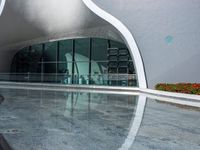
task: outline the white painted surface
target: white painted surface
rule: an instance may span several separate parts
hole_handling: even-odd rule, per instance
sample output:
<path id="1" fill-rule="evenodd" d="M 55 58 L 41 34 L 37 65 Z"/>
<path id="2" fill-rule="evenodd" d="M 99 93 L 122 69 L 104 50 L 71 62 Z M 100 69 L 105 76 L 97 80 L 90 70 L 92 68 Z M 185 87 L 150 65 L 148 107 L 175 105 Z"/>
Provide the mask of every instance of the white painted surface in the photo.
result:
<path id="1" fill-rule="evenodd" d="M 135 41 L 132 35 L 125 25 L 120 21 L 111 15 L 100 8 L 93 2 L 90 0 L 83 0 L 83 1 L 90 10 L 94 12 L 94 13 L 102 18 L 108 22 L 112 25 L 121 33 L 129 48 L 133 59 L 135 63 L 136 71 L 137 71 L 139 87 L 141 88 L 145 88 L 147 87 L 146 82 L 146 80 L 144 68 L 141 55 L 140 54 L 139 50 Z"/>
<path id="2" fill-rule="evenodd" d="M 92 1 L 104 10 L 109 13 L 123 22 L 132 34 L 133 34 L 141 53 L 143 60 L 145 68 L 146 76 L 148 83 L 148 88 L 152 88 L 158 83 L 166 83 L 189 82 L 200 82 L 200 71 L 199 67 L 200 61 L 200 41 L 200 29 L 199 31 L 200 23 L 200 0 L 94 0 Z"/>
<path id="3" fill-rule="evenodd" d="M 1 15 L 1 14 L 4 8 L 5 2 L 7 0 L 0 0 L 0 17 Z"/>
<path id="4" fill-rule="evenodd" d="M 0 72 L 9 72 L 11 63 L 12 57 L 16 51 L 24 47 L 40 43 L 42 43 L 54 40 L 93 37 L 110 39 L 118 41 L 123 41 L 116 30 L 112 26 L 89 10 L 84 4 L 81 0 L 41 0 L 6 0 L 6 4 L 0 18 Z M 0 8 L 2 9 L 4 5 L 2 5 L 5 0 L 1 0 Z"/>
<path id="5" fill-rule="evenodd" d="M 102 23 L 93 15 L 87 10 L 80 0 L 70 0 L 72 1 L 66 0 L 14 0 L 9 0 L 9 3 L 12 8 L 15 12 L 19 14 L 28 22 L 29 22 L 35 27 L 43 32 L 47 34 L 52 33 L 62 32 L 65 31 L 70 32 L 71 30 L 75 31 L 80 29 L 80 27 L 84 28 L 85 27 L 86 28 L 90 26 L 88 22 L 92 23 L 92 19 L 96 20 L 90 25 L 94 26 L 98 24 L 96 23 Z M 91 21 L 90 19 L 91 16 Z"/>
<path id="6" fill-rule="evenodd" d="M 53 40 L 62 38 L 77 37 L 86 37 L 90 36 L 95 37 L 101 36 L 104 34 L 106 38 L 112 37 L 111 39 L 120 37 L 113 27 L 105 21 L 96 15 L 87 8 L 81 0 L 75 0 L 71 1 L 67 0 L 21 0 L 7 0 L 5 5 L 4 12 L 0 18 L 0 50 L 10 48 L 15 49 L 15 46 L 26 46 L 27 43 L 37 42 L 38 43 L 45 41 Z"/>

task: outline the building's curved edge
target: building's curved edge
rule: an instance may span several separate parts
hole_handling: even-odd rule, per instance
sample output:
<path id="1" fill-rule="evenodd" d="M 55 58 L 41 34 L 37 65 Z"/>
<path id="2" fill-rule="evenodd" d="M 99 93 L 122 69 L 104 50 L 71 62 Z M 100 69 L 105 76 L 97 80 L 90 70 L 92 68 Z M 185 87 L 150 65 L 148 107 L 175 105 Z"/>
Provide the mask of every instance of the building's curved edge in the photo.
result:
<path id="1" fill-rule="evenodd" d="M 133 115 L 133 118 L 130 124 L 130 127 L 129 132 L 127 136 L 127 137 L 124 142 L 118 150 L 129 150 L 131 147 L 133 143 L 134 142 L 138 132 L 141 125 L 144 113 L 146 102 L 146 96 L 142 96 L 144 95 L 140 96 L 139 96 L 136 110 Z"/>
<path id="2" fill-rule="evenodd" d="M 2 13 L 5 5 L 6 0 L 1 0 L 0 7 L 0 17 Z"/>
<path id="3" fill-rule="evenodd" d="M 143 64 L 142 58 L 136 43 L 132 35 L 125 25 L 120 21 L 110 14 L 106 12 L 100 8 L 91 0 L 82 0 L 87 7 L 93 12 L 100 17 L 108 22 L 116 28 L 122 35 L 126 41 L 127 45 L 129 48 L 131 52 L 133 59 L 134 60 L 137 73 L 139 86 L 141 88 L 147 88 L 147 84 L 144 67 Z"/>

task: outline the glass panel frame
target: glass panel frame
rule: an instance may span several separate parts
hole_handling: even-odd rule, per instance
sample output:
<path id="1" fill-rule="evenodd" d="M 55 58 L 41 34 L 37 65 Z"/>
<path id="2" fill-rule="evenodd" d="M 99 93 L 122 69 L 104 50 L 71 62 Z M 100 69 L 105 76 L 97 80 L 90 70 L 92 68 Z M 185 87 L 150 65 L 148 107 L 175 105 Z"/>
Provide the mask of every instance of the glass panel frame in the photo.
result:
<path id="1" fill-rule="evenodd" d="M 77 39 L 63 40 L 45 43 L 31 46 L 24 48 L 15 55 L 12 66 L 11 70 L 13 70 L 12 80 L 28 82 L 42 82 L 49 83 L 72 84 L 110 85 L 115 86 L 132 86 L 137 84 L 136 72 L 134 67 L 134 63 L 127 48 L 125 44 L 119 42 L 106 39 L 92 38 L 83 38 Z M 7 78 L 2 75 L 3 81 Z M 18 60 L 21 63 L 17 63 Z M 14 73 L 16 73 L 14 78 Z"/>

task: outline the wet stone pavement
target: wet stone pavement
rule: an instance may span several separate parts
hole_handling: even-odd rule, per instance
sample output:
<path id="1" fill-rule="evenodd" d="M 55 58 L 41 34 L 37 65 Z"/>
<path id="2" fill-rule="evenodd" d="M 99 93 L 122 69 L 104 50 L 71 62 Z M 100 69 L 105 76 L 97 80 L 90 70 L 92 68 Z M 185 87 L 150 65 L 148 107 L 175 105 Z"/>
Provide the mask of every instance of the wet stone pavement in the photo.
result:
<path id="1" fill-rule="evenodd" d="M 1 93 L 4 93 L 5 100 L 0 107 L 0 132 L 5 138 L 12 148 L 18 150 L 28 150 L 26 149 L 41 150 L 45 149 L 52 150 L 58 149 L 61 150 L 100 150 L 104 149 L 114 150 L 119 148 L 127 136 L 130 123 L 134 116 L 134 112 L 137 102 L 137 96 L 114 95 L 110 94 L 103 94 L 71 92 L 57 92 L 22 90 L 5 90 L 1 89 Z"/>
<path id="2" fill-rule="evenodd" d="M 131 144 L 125 149 L 136 150 L 161 150 L 159 149 L 166 150 L 200 150 L 200 111 L 193 109 L 188 109 L 169 104 L 159 102 L 153 99 L 147 98 L 144 115 L 139 131 L 134 142 L 129 139 L 132 135 L 129 133 L 135 117 L 140 98 L 140 95 L 103 94 L 99 93 L 81 92 L 75 91 L 77 92 L 68 91 L 64 92 L 48 91 L 5 89 L 0 89 L 0 94 L 4 95 L 4 100 L 0 106 L 0 132 L 11 147 L 15 150 L 73 150 L 116 150 L 120 148 L 127 139 Z"/>

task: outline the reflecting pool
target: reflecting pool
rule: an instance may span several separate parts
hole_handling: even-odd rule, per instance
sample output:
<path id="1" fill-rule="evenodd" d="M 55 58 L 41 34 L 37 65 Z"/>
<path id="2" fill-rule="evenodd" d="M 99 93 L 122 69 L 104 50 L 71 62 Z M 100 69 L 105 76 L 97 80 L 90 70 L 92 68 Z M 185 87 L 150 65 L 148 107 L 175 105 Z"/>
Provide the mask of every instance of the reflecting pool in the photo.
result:
<path id="1" fill-rule="evenodd" d="M 200 109 L 191 109 L 180 107 L 166 103 L 162 103 L 158 101 L 135 94 L 98 93 L 75 91 L 67 91 L 63 92 L 59 91 L 32 90 L 6 89 L 0 88 L 0 94 L 4 96 L 4 100 L 0 105 L 0 133 L 11 147 L 15 150 L 28 150 L 26 149 L 49 150 L 102 150 L 133 149 L 137 150 L 146 149 L 200 149 Z"/>

